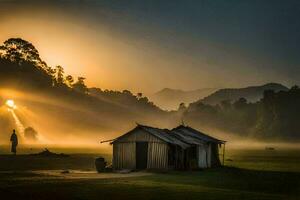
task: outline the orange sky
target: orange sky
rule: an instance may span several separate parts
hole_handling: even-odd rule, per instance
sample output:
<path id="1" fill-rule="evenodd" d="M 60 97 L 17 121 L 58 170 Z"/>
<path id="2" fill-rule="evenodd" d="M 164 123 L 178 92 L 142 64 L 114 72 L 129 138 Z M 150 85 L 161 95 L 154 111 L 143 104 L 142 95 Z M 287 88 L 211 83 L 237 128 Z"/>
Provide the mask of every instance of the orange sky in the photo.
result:
<path id="1" fill-rule="evenodd" d="M 39 9 L 29 7 L 25 9 L 19 8 L 7 9 L 0 16 L 0 42 L 12 37 L 20 37 L 33 43 L 39 51 L 42 57 L 50 66 L 61 65 L 65 68 L 66 74 L 86 77 L 89 86 L 95 86 L 104 89 L 114 89 L 119 90 L 128 89 L 134 92 L 152 93 L 166 87 L 182 89 L 194 89 L 208 87 L 238 87 L 253 84 L 260 84 L 276 80 L 284 80 L 284 76 L 274 70 L 267 73 L 259 68 L 251 68 L 255 60 L 250 63 L 244 62 L 238 53 L 232 58 L 228 57 L 225 64 L 216 55 L 212 55 L 208 58 L 204 56 L 206 52 L 183 53 L 175 49 L 165 48 L 163 44 L 148 37 L 129 37 L 126 31 L 122 32 L 115 24 L 107 24 L 101 19 L 88 20 L 80 15 L 74 15 L 74 13 L 65 13 L 60 9 L 53 8 Z M 188 43 L 198 42 L 202 48 L 211 52 L 224 48 L 223 54 L 226 54 L 226 48 L 220 44 L 197 37 L 190 37 Z M 151 30 L 158 34 L 166 34 L 171 38 L 175 33 L 153 26 Z M 178 45 L 179 49 L 189 48 Z M 181 40 L 180 36 L 176 36 L 178 40 Z"/>
<path id="2" fill-rule="evenodd" d="M 169 87 L 180 87 L 185 80 L 190 78 L 190 73 L 185 61 L 189 62 L 193 62 L 192 58 L 184 55 L 178 56 L 174 58 L 173 53 L 167 52 L 150 42 L 144 41 L 134 41 L 134 45 L 126 38 L 116 38 L 112 36 L 105 26 L 100 26 L 96 29 L 90 29 L 88 25 L 76 20 L 76 24 L 72 20 L 65 18 L 62 20 L 45 17 L 37 18 L 31 15 L 22 18 L 9 17 L 0 23 L 3 31 L 1 31 L 0 40 L 4 42 L 7 38 L 14 37 L 21 37 L 33 43 L 39 51 L 42 57 L 50 66 L 61 65 L 65 68 L 66 73 L 76 76 L 85 76 L 90 86 L 97 86 L 102 88 L 115 89 L 130 89 L 136 92 L 141 91 L 152 92 L 164 87 L 162 83 L 170 82 Z M 180 67 L 184 65 L 186 69 L 178 71 L 175 67 Z M 178 76 L 181 76 L 181 82 L 176 84 Z M 183 73 L 182 77 L 179 73 Z"/>

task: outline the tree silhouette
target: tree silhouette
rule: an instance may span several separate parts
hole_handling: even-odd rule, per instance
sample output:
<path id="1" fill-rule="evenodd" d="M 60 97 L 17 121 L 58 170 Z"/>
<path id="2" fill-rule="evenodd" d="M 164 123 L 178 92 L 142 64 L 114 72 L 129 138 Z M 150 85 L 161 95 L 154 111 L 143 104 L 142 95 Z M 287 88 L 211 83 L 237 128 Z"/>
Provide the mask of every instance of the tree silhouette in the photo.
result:
<path id="1" fill-rule="evenodd" d="M 67 86 L 71 88 L 73 87 L 74 80 L 72 76 L 71 75 L 67 75 L 65 79 Z"/>
<path id="2" fill-rule="evenodd" d="M 184 112 L 187 108 L 185 104 L 185 102 L 184 104 L 183 102 L 179 104 L 178 111 L 180 112 Z"/>
<path id="3" fill-rule="evenodd" d="M 6 75 L 9 75 L 9 73 L 15 74 L 15 76 L 20 75 L 19 79 L 25 79 L 27 75 L 30 78 L 26 81 L 31 81 L 30 79 L 39 80 L 39 82 L 37 85 L 43 84 L 48 84 L 51 79 L 53 75 L 51 67 L 50 67 L 40 58 L 38 50 L 29 42 L 20 38 L 11 38 L 7 40 L 0 46 L 1 64 L 5 64 L 11 66 L 10 68 L 11 72 L 6 72 Z"/>
<path id="4" fill-rule="evenodd" d="M 142 98 L 143 94 L 139 92 L 138 94 L 137 92 L 137 98 L 140 99 Z"/>
<path id="5" fill-rule="evenodd" d="M 31 62 L 38 64 L 41 64 L 42 61 L 39 56 L 39 52 L 37 50 L 31 43 L 20 38 L 10 38 L 4 42 L 4 44 L 1 48 L 5 53 L 4 52 L 4 56 L 18 63 L 22 60 L 23 60 Z"/>
<path id="6" fill-rule="evenodd" d="M 62 86 L 64 83 L 64 70 L 62 66 L 59 65 L 55 67 L 55 75 L 56 85 L 58 86 Z"/>
<path id="7" fill-rule="evenodd" d="M 77 83 L 76 81 L 73 85 L 73 88 L 74 90 L 79 92 L 82 93 L 87 94 L 88 91 L 87 86 L 86 87 L 84 80 L 86 79 L 83 77 L 78 77 Z"/>
<path id="8" fill-rule="evenodd" d="M 129 90 L 123 90 L 123 94 L 130 96 L 134 96 L 133 95 Z"/>
<path id="9" fill-rule="evenodd" d="M 37 131 L 33 128 L 31 127 L 27 127 L 24 131 L 24 135 L 26 139 L 28 139 L 32 141 L 36 141 L 38 136 L 38 135 Z"/>

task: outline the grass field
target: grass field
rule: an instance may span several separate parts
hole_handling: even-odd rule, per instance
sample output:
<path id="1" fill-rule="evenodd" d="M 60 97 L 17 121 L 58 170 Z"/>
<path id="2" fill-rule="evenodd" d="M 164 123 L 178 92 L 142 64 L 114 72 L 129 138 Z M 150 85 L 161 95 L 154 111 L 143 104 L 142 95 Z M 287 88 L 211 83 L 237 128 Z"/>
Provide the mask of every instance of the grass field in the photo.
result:
<path id="1" fill-rule="evenodd" d="M 201 171 L 156 173 L 144 173 L 147 175 L 137 176 L 133 175 L 128 177 L 106 174 L 108 175 L 99 178 L 93 173 L 87 175 L 87 178 L 74 177 L 70 175 L 56 175 L 36 173 L 36 170 L 64 170 L 68 169 L 79 170 L 87 170 L 91 172 L 94 170 L 94 158 L 98 155 L 92 154 L 75 154 L 68 158 L 34 158 L 26 156 L 19 156 L 15 159 L 10 156 L 0 156 L 0 193 L 1 197 L 9 197 L 9 199 L 190 199 L 281 199 L 300 199 L 300 151 L 296 150 L 292 151 L 282 150 L 271 151 L 259 150 L 228 150 L 226 158 L 226 167 L 215 169 L 209 169 Z M 105 156 L 109 160 L 109 154 Z"/>
<path id="2" fill-rule="evenodd" d="M 226 155 L 225 166 L 231 166 L 241 168 L 258 170 L 271 171 L 299 172 L 300 172 L 300 150 L 295 150 L 282 149 L 271 151 L 255 149 L 251 149 L 245 150 L 237 149 L 239 150 L 228 150 Z"/>

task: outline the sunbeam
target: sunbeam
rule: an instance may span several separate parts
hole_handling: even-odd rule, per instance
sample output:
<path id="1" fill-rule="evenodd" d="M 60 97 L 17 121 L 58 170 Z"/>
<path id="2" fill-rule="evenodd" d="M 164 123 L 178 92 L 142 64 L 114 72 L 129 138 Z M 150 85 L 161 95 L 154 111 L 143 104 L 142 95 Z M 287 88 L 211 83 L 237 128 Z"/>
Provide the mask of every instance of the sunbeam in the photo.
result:
<path id="1" fill-rule="evenodd" d="M 24 134 L 24 130 L 25 130 L 24 126 L 16 114 L 14 110 L 15 109 L 8 109 L 8 110 L 11 114 L 14 120 L 16 126 L 19 133 L 23 140 L 24 138 L 25 140 Z"/>

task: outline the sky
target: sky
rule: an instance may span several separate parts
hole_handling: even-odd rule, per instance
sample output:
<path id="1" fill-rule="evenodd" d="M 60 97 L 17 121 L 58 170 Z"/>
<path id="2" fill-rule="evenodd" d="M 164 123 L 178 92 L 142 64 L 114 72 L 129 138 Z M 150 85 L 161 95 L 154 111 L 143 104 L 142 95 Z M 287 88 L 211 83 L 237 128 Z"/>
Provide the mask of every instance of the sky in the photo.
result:
<path id="1" fill-rule="evenodd" d="M 290 86 L 300 83 L 300 55 L 300 2 L 296 0 L 253 0 L 249 1 L 231 0 L 188 0 L 184 1 L 174 0 L 170 1 L 152 0 L 56 0 L 47 1 L 38 0 L 0 0 L 0 42 L 12 37 L 20 37 L 33 43 L 39 51 L 41 56 L 50 66 L 61 65 L 65 68 L 65 73 L 75 76 L 83 76 L 87 78 L 88 85 L 104 89 L 121 90 L 128 89 L 134 92 L 142 92 L 146 94 L 151 94 L 163 88 L 172 88 L 188 90 L 204 88 L 242 87 L 252 85 L 258 85 L 270 82 L 277 82 Z"/>

